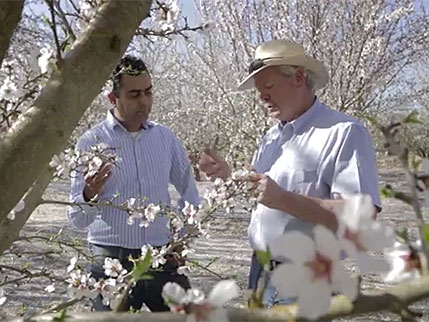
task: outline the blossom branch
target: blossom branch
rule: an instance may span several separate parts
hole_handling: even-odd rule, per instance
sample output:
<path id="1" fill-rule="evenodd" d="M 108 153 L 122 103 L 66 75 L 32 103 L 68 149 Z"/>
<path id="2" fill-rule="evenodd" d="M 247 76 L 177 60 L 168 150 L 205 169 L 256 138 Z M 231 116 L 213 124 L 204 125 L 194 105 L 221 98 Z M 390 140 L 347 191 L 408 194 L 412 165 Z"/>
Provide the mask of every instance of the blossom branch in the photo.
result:
<path id="1" fill-rule="evenodd" d="M 422 269 L 425 274 L 428 271 L 429 255 L 429 249 L 426 240 L 423 238 L 424 234 L 425 223 L 418 198 L 417 189 L 417 182 L 416 175 L 410 170 L 409 161 L 409 152 L 408 148 L 402 145 L 397 138 L 398 132 L 398 128 L 408 121 L 409 121 L 410 115 L 401 122 L 393 122 L 386 126 L 378 125 L 379 129 L 384 136 L 386 140 L 389 153 L 398 157 L 405 172 L 407 183 L 408 181 L 410 192 L 410 201 L 417 218 L 419 228 L 420 238 L 421 238 L 425 262 L 422 266 Z"/>

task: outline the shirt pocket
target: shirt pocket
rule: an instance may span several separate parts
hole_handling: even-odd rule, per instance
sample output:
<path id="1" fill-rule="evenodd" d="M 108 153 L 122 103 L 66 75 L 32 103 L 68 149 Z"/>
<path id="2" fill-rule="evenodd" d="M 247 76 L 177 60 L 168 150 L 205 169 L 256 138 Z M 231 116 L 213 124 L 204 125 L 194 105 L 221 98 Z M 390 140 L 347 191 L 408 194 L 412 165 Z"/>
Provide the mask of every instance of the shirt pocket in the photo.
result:
<path id="1" fill-rule="evenodd" d="M 318 177 L 317 170 L 312 170 L 296 168 L 288 168 L 281 172 L 275 181 L 286 190 L 305 195 L 314 195 L 318 185 L 319 178 Z"/>

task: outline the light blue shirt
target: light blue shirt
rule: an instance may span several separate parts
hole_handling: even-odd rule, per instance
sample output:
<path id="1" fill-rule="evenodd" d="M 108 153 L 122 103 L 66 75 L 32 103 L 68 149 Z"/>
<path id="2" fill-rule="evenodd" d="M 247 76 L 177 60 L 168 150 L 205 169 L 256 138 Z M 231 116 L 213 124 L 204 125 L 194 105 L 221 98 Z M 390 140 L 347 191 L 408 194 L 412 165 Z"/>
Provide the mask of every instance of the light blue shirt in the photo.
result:
<path id="1" fill-rule="evenodd" d="M 178 203 L 181 210 L 185 201 L 197 205 L 200 201 L 198 193 L 191 169 L 191 165 L 183 147 L 171 130 L 164 126 L 153 122 L 147 122 L 144 130 L 135 135 L 127 131 L 109 111 L 106 120 L 100 123 L 85 133 L 80 139 L 77 145 L 77 150 L 85 151 L 95 144 L 103 143 L 114 150 L 121 160 L 113 169 L 99 197 L 99 202 L 110 200 L 117 195 L 112 201 L 117 204 L 122 204 L 131 198 L 146 197 L 148 203 L 171 205 L 171 200 L 168 190 L 169 183 L 173 184 L 181 197 Z M 167 228 L 168 218 L 161 216 L 157 216 L 156 220 L 147 227 L 140 227 L 138 221 L 131 225 L 127 224 L 127 215 L 124 211 L 108 206 L 82 207 L 69 207 L 68 218 L 76 228 L 88 228 L 88 241 L 95 244 L 119 246 L 127 248 L 137 249 L 146 244 L 157 246 L 168 244 L 170 237 L 169 229 Z M 72 175 L 70 202 L 83 202 L 83 192 L 85 184 L 83 173 L 79 171 Z"/>
<path id="2" fill-rule="evenodd" d="M 268 131 L 254 157 L 252 164 L 257 172 L 266 174 L 285 190 L 295 192 L 303 195 L 325 199 L 345 199 L 349 194 L 360 193 L 370 194 L 375 205 L 380 206 L 375 155 L 370 136 L 364 126 L 352 117 L 329 108 L 316 99 L 311 108 L 294 121 L 276 125 Z M 248 230 L 250 242 L 253 249 L 260 250 L 266 250 L 267 246 L 287 230 L 298 230 L 311 236 L 313 225 L 309 222 L 300 220 L 290 214 L 258 204 L 257 208 L 252 214 L 251 222 Z"/>

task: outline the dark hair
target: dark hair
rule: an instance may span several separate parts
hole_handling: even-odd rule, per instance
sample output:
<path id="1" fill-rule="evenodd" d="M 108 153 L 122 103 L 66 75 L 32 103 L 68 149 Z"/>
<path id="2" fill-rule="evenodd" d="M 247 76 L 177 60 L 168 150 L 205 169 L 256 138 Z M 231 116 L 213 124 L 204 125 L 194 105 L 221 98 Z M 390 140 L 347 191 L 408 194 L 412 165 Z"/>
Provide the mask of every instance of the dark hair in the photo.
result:
<path id="1" fill-rule="evenodd" d="M 119 97 L 119 91 L 122 75 L 128 75 L 137 76 L 143 73 L 148 73 L 148 69 L 142 60 L 130 55 L 125 55 L 120 61 L 113 73 L 112 79 L 113 83 L 113 88 L 112 92 L 114 93 L 116 97 Z"/>

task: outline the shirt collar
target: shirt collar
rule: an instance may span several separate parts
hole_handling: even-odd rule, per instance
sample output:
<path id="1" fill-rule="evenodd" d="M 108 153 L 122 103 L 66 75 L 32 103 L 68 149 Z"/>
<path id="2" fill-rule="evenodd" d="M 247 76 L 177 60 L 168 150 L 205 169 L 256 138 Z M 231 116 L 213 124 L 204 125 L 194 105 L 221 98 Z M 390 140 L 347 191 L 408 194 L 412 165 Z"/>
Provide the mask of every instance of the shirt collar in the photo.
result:
<path id="1" fill-rule="evenodd" d="M 113 109 L 107 112 L 106 121 L 106 122 L 110 129 L 114 129 L 118 127 L 122 128 L 123 130 L 127 131 L 125 127 L 117 120 L 113 113 Z M 145 130 L 151 129 L 154 125 L 153 123 L 149 121 L 145 121 L 142 125 L 142 128 Z"/>
<path id="2" fill-rule="evenodd" d="M 313 118 L 320 113 L 318 113 L 323 107 L 323 105 L 316 96 L 315 100 L 310 108 L 296 119 L 290 122 L 280 122 L 279 125 L 279 129 L 282 130 L 286 124 L 290 124 L 295 132 L 299 130 L 302 127 L 310 123 Z"/>

